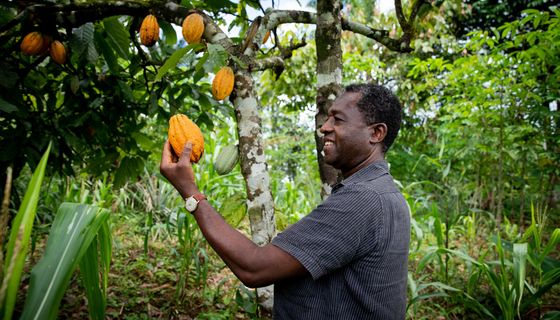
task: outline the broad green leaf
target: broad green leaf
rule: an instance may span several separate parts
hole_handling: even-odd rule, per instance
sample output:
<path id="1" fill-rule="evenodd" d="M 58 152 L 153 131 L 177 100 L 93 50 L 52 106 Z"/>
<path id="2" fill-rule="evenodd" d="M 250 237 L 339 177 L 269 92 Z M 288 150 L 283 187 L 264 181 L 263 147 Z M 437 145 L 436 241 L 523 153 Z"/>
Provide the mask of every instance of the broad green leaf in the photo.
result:
<path id="1" fill-rule="evenodd" d="M 119 20 L 118 17 L 111 17 L 103 20 L 103 23 L 107 37 L 107 42 L 112 46 L 115 51 L 121 58 L 125 59 L 129 59 L 129 50 L 130 42 L 129 33 L 124 26 Z"/>
<path id="2" fill-rule="evenodd" d="M 185 47 L 184 47 L 177 50 L 170 56 L 164 64 L 164 65 L 160 67 L 154 81 L 157 82 L 161 81 L 161 80 L 166 73 L 171 69 L 176 67 L 185 54 L 191 50 L 192 46 L 190 45 Z"/>
<path id="3" fill-rule="evenodd" d="M 101 320 L 105 318 L 106 298 L 108 280 L 108 276 L 112 252 L 111 241 L 111 235 L 107 220 L 105 220 L 99 228 L 96 239 L 94 239 L 86 252 L 80 262 L 80 272 L 84 287 L 86 288 L 86 293 L 88 300 L 88 306 L 91 319 L 97 319 Z"/>
<path id="4" fill-rule="evenodd" d="M 17 107 L 14 105 L 6 101 L 0 97 L 0 111 L 2 111 L 6 113 L 11 113 L 17 111 Z"/>
<path id="5" fill-rule="evenodd" d="M 520 314 L 520 310 L 521 302 L 523 295 L 523 291 L 525 284 L 526 268 L 526 264 L 528 252 L 528 243 L 514 243 L 513 246 L 513 288 L 515 291 L 516 296 L 514 297 L 516 301 L 515 301 L 518 317 L 521 318 Z"/>
<path id="6" fill-rule="evenodd" d="M 560 242 L 560 228 L 556 228 L 553 232 L 549 239 L 547 244 L 543 250 L 542 253 L 543 256 L 546 256 L 552 252 L 557 246 Z"/>
<path id="7" fill-rule="evenodd" d="M 443 249 L 444 243 L 444 236 L 441 219 L 440 215 L 440 211 L 438 209 L 437 205 L 434 203 L 432 206 L 432 215 L 434 218 L 434 231 L 437 241 L 438 246 Z"/>
<path id="8" fill-rule="evenodd" d="M 95 45 L 92 41 L 91 43 L 88 44 L 86 52 L 86 57 L 87 61 L 91 64 L 95 64 L 97 61 L 99 57 L 99 54 Z"/>
<path id="9" fill-rule="evenodd" d="M 226 50 L 221 45 L 213 44 L 209 43 L 207 47 L 208 53 L 208 59 L 204 65 L 204 68 L 207 73 L 214 73 L 218 71 L 223 66 L 227 65 L 227 60 L 229 56 Z"/>
<path id="10" fill-rule="evenodd" d="M 85 53 L 89 46 L 94 43 L 94 25 L 91 23 L 87 23 L 73 30 L 70 45 L 73 54 L 80 56 Z"/>
<path id="11" fill-rule="evenodd" d="M 246 205 L 246 201 L 245 196 L 241 193 L 237 193 L 232 196 L 228 197 L 222 204 L 218 210 L 220 213 L 229 224 L 235 227 L 239 225 L 245 216 L 247 210 Z"/>
<path id="12" fill-rule="evenodd" d="M 25 260 L 27 253 L 34 221 L 42 182 L 45 174 L 45 170 L 49 155 L 51 144 L 50 142 L 31 178 L 21 205 L 17 214 L 12 222 L 9 241 L 7 245 L 6 258 L 4 266 L 4 276 L 2 286 L 1 294 L 6 296 L 0 296 L 0 308 L 3 319 L 11 319 L 23 269 Z"/>
<path id="13" fill-rule="evenodd" d="M 56 319 L 59 305 L 73 272 L 95 238 L 100 228 L 109 216 L 109 211 L 85 204 L 69 203 L 63 203 L 59 209 L 49 233 L 44 255 L 31 271 L 31 279 L 21 319 Z"/>
<path id="14" fill-rule="evenodd" d="M 102 287 L 103 293 L 106 297 L 106 293 L 108 284 L 108 276 L 111 262 L 112 252 L 112 236 L 110 228 L 107 220 L 101 227 L 98 233 L 100 254 L 101 255 Z"/>
<path id="15" fill-rule="evenodd" d="M 159 25 L 162 30 L 165 40 L 165 42 L 169 45 L 173 45 L 177 43 L 177 33 L 172 24 L 168 23 L 167 21 L 161 20 L 162 21 L 158 21 Z"/>
<path id="16" fill-rule="evenodd" d="M 91 319 L 100 320 L 104 319 L 106 306 L 105 302 L 105 298 L 100 287 L 99 272 L 98 245 L 96 237 L 91 243 L 84 255 L 80 260 L 79 266 L 82 283 L 86 291 L 89 313 Z"/>
<path id="17" fill-rule="evenodd" d="M 96 33 L 95 37 L 104 59 L 110 71 L 114 74 L 118 74 L 120 70 L 120 66 L 119 66 L 117 58 L 114 52 L 107 42 L 105 38 L 100 34 Z"/>
<path id="18" fill-rule="evenodd" d="M 119 167 L 115 173 L 114 182 L 114 186 L 118 188 L 119 187 L 125 184 L 127 180 L 131 178 L 135 178 L 140 175 L 144 167 L 144 161 L 140 157 L 136 156 L 127 156 L 122 159 Z"/>
<path id="19" fill-rule="evenodd" d="M 3 25 L 11 20 L 12 20 L 15 15 L 16 11 L 8 8 L 2 7 L 0 7 L 0 25 Z"/>

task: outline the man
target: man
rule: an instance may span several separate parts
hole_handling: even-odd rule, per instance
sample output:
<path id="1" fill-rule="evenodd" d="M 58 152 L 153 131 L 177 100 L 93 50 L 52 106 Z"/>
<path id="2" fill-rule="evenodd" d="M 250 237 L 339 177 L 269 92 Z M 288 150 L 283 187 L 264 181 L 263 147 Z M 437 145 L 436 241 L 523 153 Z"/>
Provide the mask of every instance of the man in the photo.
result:
<path id="1" fill-rule="evenodd" d="M 404 319 L 406 307 L 407 258 L 410 233 L 409 211 L 405 200 L 390 176 L 384 156 L 398 134 L 401 120 L 401 106 L 397 98 L 388 90 L 379 85 L 349 85 L 343 94 L 336 99 L 329 111 L 327 120 L 319 130 L 323 133 L 325 162 L 340 170 L 344 180 L 333 187 L 331 195 L 311 213 L 281 233 L 268 244 L 260 248 L 241 233 L 229 226 L 201 195 L 197 187 L 189 160 L 191 147 L 189 143 L 177 162 L 174 158 L 169 143 L 164 146 L 160 171 L 185 198 L 193 196 L 201 200 L 191 210 L 204 236 L 237 277 L 248 287 L 259 287 L 274 284 L 274 319 Z"/>

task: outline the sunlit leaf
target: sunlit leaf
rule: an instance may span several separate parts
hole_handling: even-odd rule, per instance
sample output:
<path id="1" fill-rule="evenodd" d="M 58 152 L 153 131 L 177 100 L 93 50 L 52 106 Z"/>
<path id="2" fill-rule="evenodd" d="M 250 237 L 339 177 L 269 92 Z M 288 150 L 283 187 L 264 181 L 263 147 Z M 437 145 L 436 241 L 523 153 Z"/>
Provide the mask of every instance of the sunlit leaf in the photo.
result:
<path id="1" fill-rule="evenodd" d="M 18 212 L 12 222 L 9 240 L 7 247 L 4 265 L 4 274 L 1 288 L 5 288 L 0 294 L 0 313 L 4 319 L 11 319 L 14 308 L 26 257 L 29 248 L 30 238 L 33 227 L 40 191 L 50 151 L 51 145 L 50 142 L 47 148 L 33 174 Z"/>
<path id="2" fill-rule="evenodd" d="M 35 266 L 31 272 L 31 278 L 27 296 L 21 319 L 56 319 L 60 302 L 73 272 L 95 238 L 99 229 L 110 214 L 107 210 L 83 204 L 71 203 L 63 203 L 60 207 L 50 230 L 44 254 L 41 259 Z"/>

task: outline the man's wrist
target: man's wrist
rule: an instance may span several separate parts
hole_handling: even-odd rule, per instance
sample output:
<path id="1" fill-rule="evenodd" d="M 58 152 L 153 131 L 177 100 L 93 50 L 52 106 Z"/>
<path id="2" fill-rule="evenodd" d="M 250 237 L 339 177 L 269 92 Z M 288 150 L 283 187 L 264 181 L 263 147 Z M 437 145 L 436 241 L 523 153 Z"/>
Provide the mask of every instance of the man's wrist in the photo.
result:
<path id="1" fill-rule="evenodd" d="M 192 215 L 198 208 L 199 202 L 206 199 L 206 196 L 201 193 L 197 193 L 193 194 L 185 198 L 185 206 L 186 210 L 190 212 Z"/>
<path id="2" fill-rule="evenodd" d="M 192 185 L 186 185 L 188 186 L 183 186 L 180 188 L 178 190 L 180 194 L 184 199 L 190 196 L 200 192 L 196 186 L 193 187 Z"/>

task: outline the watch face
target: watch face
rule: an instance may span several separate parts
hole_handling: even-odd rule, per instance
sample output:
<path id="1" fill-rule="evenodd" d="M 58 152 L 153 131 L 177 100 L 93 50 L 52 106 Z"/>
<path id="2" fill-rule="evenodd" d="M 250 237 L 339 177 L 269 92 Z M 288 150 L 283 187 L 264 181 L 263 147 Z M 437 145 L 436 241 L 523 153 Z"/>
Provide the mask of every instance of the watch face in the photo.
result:
<path id="1" fill-rule="evenodd" d="M 195 198 L 191 197 L 190 197 L 186 199 L 185 204 L 185 208 L 190 212 L 194 212 L 192 211 L 196 210 L 198 202 Z"/>

